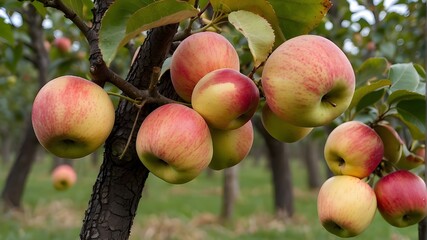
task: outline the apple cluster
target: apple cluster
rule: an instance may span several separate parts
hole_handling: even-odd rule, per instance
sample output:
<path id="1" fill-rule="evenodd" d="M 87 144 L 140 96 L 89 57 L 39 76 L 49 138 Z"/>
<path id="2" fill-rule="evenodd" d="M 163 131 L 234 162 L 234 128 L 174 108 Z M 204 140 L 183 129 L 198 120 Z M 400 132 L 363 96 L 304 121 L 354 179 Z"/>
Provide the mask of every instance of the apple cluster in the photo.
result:
<path id="1" fill-rule="evenodd" d="M 208 167 L 215 170 L 219 170 L 236 165 L 245 158 L 252 146 L 254 137 L 251 119 L 257 109 L 260 98 L 259 90 L 254 82 L 248 77 L 239 72 L 240 66 L 238 54 L 232 45 L 226 38 L 219 34 L 211 32 L 200 32 L 192 35 L 183 40 L 172 55 L 170 67 L 171 78 L 174 89 L 183 100 L 191 105 L 191 107 L 178 103 L 171 103 L 161 106 L 149 114 L 141 125 L 137 135 L 136 148 L 139 158 L 151 173 L 169 183 L 181 184 L 192 180 Z"/>
<path id="2" fill-rule="evenodd" d="M 369 226 L 373 219 L 377 209 L 385 220 L 393 226 L 398 227 L 405 227 L 420 222 L 427 214 L 427 189 L 424 181 L 418 176 L 407 170 L 399 170 L 387 171 L 384 176 L 380 170 L 383 166 L 382 162 L 389 161 L 390 157 L 397 158 L 390 151 L 390 142 L 384 136 L 390 136 L 383 133 L 381 122 L 372 127 L 358 121 L 349 121 L 339 125 L 329 135 L 324 146 L 324 157 L 329 168 L 334 176 L 325 181 L 319 191 L 317 202 L 319 220 L 326 230 L 340 237 L 351 237 L 359 235 Z M 379 179 L 375 184 L 372 180 L 374 175 L 379 175 Z"/>

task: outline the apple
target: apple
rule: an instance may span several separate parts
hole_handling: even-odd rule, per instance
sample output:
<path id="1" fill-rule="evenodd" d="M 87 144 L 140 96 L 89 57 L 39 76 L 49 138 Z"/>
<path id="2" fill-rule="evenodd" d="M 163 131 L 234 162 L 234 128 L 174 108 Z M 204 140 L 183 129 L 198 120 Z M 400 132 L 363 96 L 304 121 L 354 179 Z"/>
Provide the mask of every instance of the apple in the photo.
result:
<path id="1" fill-rule="evenodd" d="M 425 161 L 424 156 L 425 153 L 422 147 L 422 146 L 417 147 L 417 148 L 412 150 L 412 151 L 409 150 L 406 145 L 405 146 L 404 144 L 402 153 L 400 157 L 400 160 L 396 163 L 396 167 L 399 169 L 410 170 L 418 167 L 424 165 Z"/>
<path id="2" fill-rule="evenodd" d="M 351 64 L 343 51 L 332 42 L 324 37 L 312 35 L 302 35 L 290 39 L 286 41 L 273 51 L 269 58 L 266 60 L 262 75 L 261 81 L 266 101 L 272 111 L 282 119 L 294 125 L 304 127 L 313 127 L 326 125 L 339 116 L 347 109 L 352 99 L 355 89 L 355 75 Z"/>
<path id="3" fill-rule="evenodd" d="M 262 113 L 261 117 L 262 123 L 267 132 L 274 138 L 280 141 L 290 143 L 295 142 L 302 139 L 306 136 L 311 132 L 313 128 L 309 128 L 296 126 L 285 121 L 281 119 L 275 114 L 274 114 L 266 103 L 262 108 Z"/>
<path id="4" fill-rule="evenodd" d="M 213 156 L 211 161 L 208 167 L 215 170 L 220 170 L 234 166 L 241 162 L 248 154 L 252 146 L 254 138 L 253 126 L 251 121 L 248 121 L 246 124 L 239 128 L 232 130 L 222 130 L 218 129 L 210 128 L 212 138 L 213 146 Z"/>
<path id="5" fill-rule="evenodd" d="M 235 129 L 240 127 L 250 120 L 256 111 L 260 99 L 258 88 L 252 80 L 238 71 L 231 69 L 224 68 L 215 70 L 205 75 L 196 85 L 193 91 L 191 100 L 193 109 L 197 111 L 205 119 L 209 126 L 220 129 L 227 130 Z"/>
<path id="6" fill-rule="evenodd" d="M 138 156 L 142 162 L 153 174 L 169 183 L 180 184 L 190 181 L 199 175 L 203 170 L 207 168 L 212 158 L 213 150 L 211 135 L 208 126 L 204 120 L 197 112 L 190 108 L 177 103 L 171 103 L 159 107 L 148 115 L 141 125 L 137 135 L 136 144 L 136 149 Z"/>
<path id="7" fill-rule="evenodd" d="M 350 175 L 360 178 L 364 178 L 370 175 L 376 168 L 382 160 L 384 153 L 384 148 L 382 140 L 372 128 L 362 122 L 356 121 L 350 121 L 341 124 L 334 129 L 329 135 L 326 141 L 324 149 L 324 156 L 328 166 L 335 175 Z"/>
<path id="8" fill-rule="evenodd" d="M 77 179 L 77 175 L 74 169 L 69 165 L 63 164 L 54 168 L 54 169 L 51 174 L 51 178 L 53 185 L 53 187 L 57 190 L 61 191 L 66 190 L 73 186 L 75 183 Z"/>
<path id="9" fill-rule="evenodd" d="M 32 114 L 32 123 L 37 139 L 44 148 L 56 156 L 63 158 L 81 158 L 93 152 L 103 144 L 109 135 L 113 127 L 115 118 L 115 112 L 113 104 L 105 90 L 96 84 L 88 80 L 75 76 L 61 76 L 50 81 L 42 87 L 37 94 L 33 103 Z"/>
<path id="10" fill-rule="evenodd" d="M 378 209 L 383 218 L 390 224 L 396 227 L 406 227 L 417 223 L 427 216 L 427 190 L 426 185 L 422 178 L 406 170 L 398 170 L 380 178 L 374 188 L 378 202 Z"/>
<path id="11" fill-rule="evenodd" d="M 61 53 L 67 53 L 71 51 L 71 47 L 72 43 L 70 39 L 66 37 L 57 37 L 59 38 L 55 38 L 54 42 L 54 46 L 56 46 Z"/>
<path id="12" fill-rule="evenodd" d="M 200 32 L 190 36 L 181 42 L 173 54 L 171 59 L 170 70 L 171 78 L 174 88 L 179 96 L 186 101 L 190 102 L 193 89 L 199 80 L 208 73 L 214 70 L 224 68 L 230 68 L 239 71 L 240 67 L 239 56 L 231 43 L 224 37 L 218 33 L 210 32 Z"/>
<path id="13" fill-rule="evenodd" d="M 361 234 L 370 224 L 374 218 L 377 207 L 377 202 L 374 190 L 365 182 L 358 178 L 351 176 L 341 175 L 339 176 L 334 176 L 325 181 L 318 192 L 317 205 L 318 217 L 323 227 L 328 231 L 340 237 L 353 237 Z"/>

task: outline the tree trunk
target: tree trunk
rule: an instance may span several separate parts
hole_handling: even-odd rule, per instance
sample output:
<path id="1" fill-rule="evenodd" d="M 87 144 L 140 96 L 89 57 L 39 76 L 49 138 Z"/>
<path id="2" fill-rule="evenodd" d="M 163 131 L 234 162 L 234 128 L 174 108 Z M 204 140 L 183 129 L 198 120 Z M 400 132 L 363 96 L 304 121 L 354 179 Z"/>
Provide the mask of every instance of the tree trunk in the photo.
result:
<path id="1" fill-rule="evenodd" d="M 230 220 L 232 217 L 234 210 L 235 202 L 239 194 L 238 170 L 238 165 L 237 165 L 230 168 L 227 168 L 223 170 L 223 196 L 222 203 L 221 218 L 224 220 Z"/>
<path id="2" fill-rule="evenodd" d="M 268 158 L 270 163 L 272 174 L 272 179 L 274 191 L 274 200 L 276 216 L 279 218 L 284 219 L 293 216 L 294 212 L 294 201 L 291 170 L 290 167 L 290 161 L 287 155 L 287 146 L 283 143 L 273 138 L 264 128 L 259 117 L 255 117 L 253 120 L 254 124 L 259 131 L 262 135 L 264 139 L 269 153 Z"/>
<path id="3" fill-rule="evenodd" d="M 138 116 L 138 109 L 133 103 L 122 100 L 117 108 L 115 125 L 105 145 L 104 159 L 97 179 L 93 188 L 93 192 L 86 211 L 80 235 L 81 239 L 112 239 L 117 240 L 129 238 L 131 228 L 144 185 L 149 173 L 138 158 L 135 148 L 136 133 L 142 121 L 156 106 L 145 104 L 139 117 L 129 145 L 124 155 L 119 158 L 124 151 L 134 123 Z M 178 25 L 174 24 L 154 29 L 150 31 L 127 77 L 128 81 L 140 89 L 147 89 L 150 82 L 153 67 L 160 67 L 169 51 L 170 46 Z M 163 91 L 164 95 L 171 97 L 173 91 L 170 81 L 161 81 L 159 91 Z"/>
<path id="4" fill-rule="evenodd" d="M 317 142 L 313 141 L 314 140 L 308 141 L 306 141 L 311 139 L 306 139 L 308 140 L 302 141 L 301 151 L 302 149 L 302 155 L 304 159 L 306 166 L 308 177 L 308 185 L 310 189 L 315 189 L 319 188 L 322 184 L 323 183 L 319 172 L 319 160 L 317 156 L 318 156 L 318 147 Z"/>
<path id="5" fill-rule="evenodd" d="M 27 118 L 25 134 L 23 141 L 16 158 L 7 178 L 2 194 L 2 198 L 6 207 L 20 208 L 22 196 L 27 178 L 36 156 L 37 149 L 39 145 L 32 127 L 31 119 Z M 29 34 L 32 41 L 32 49 L 34 53 L 33 62 L 38 71 L 38 79 L 41 88 L 48 80 L 49 57 L 44 45 L 44 37 L 42 23 L 42 17 L 37 12 L 35 8 L 31 5 L 27 5 L 23 10 L 23 19 L 28 24 Z"/>

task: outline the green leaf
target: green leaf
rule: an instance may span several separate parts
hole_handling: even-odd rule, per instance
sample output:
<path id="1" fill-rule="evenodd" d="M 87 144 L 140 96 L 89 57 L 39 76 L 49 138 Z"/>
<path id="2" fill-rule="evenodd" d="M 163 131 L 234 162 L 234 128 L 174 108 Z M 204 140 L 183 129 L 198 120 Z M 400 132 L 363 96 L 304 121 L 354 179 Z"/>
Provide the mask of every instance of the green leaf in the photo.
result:
<path id="1" fill-rule="evenodd" d="M 285 37 L 284 36 L 274 9 L 272 5 L 266 0 L 237 1 L 235 0 L 210 0 L 211 4 L 214 10 L 225 13 L 229 13 L 233 11 L 244 10 L 252 12 L 266 19 L 271 25 L 275 33 L 275 45 L 277 46 L 281 43 L 285 41 Z"/>
<path id="2" fill-rule="evenodd" d="M 87 10 L 89 10 L 93 8 L 93 2 L 89 0 L 62 0 L 66 6 L 70 8 L 82 19 L 88 20 L 92 18 L 91 12 Z"/>
<path id="3" fill-rule="evenodd" d="M 279 24 L 282 31 L 287 39 L 300 35 L 309 33 L 312 30 L 322 21 L 324 17 L 332 6 L 332 2 L 329 0 L 269 0 L 274 9 L 279 20 Z"/>
<path id="4" fill-rule="evenodd" d="M 161 0 L 157 1 L 151 0 L 116 0 L 110 7 L 103 18 L 100 33 L 100 47 L 105 60 L 107 64 L 110 64 L 119 48 L 125 45 L 128 41 L 142 32 L 158 26 L 179 22 L 187 18 L 197 15 L 198 11 L 192 6 L 186 2 L 175 0 Z"/>
<path id="5" fill-rule="evenodd" d="M 254 66 L 257 67 L 261 65 L 267 58 L 272 50 L 274 44 L 275 38 L 274 32 L 267 20 L 260 16 L 256 14 L 243 10 L 232 12 L 228 15 L 229 22 L 239 31 L 247 38 L 250 51 L 251 51 L 254 61 Z"/>
<path id="6" fill-rule="evenodd" d="M 400 101 L 396 106 L 399 115 L 397 117 L 401 119 L 409 129 L 413 138 L 417 140 L 421 140 L 425 139 L 426 125 L 425 127 L 426 117 L 426 99 L 411 99 L 413 100 Z"/>
<path id="7" fill-rule="evenodd" d="M 387 103 L 390 105 L 398 103 L 403 100 L 409 100 L 418 99 L 422 100 L 425 99 L 425 96 L 416 92 L 409 91 L 407 90 L 397 90 L 390 94 L 390 95 L 387 100 Z"/>
<path id="8" fill-rule="evenodd" d="M 420 81 L 420 78 L 417 71 L 412 63 L 407 63 L 405 64 L 395 64 L 390 67 L 389 75 L 389 79 L 392 81 L 392 85 L 390 89 L 392 93 L 393 92 L 397 90 L 403 90 L 414 91 L 417 87 Z"/>
<path id="9" fill-rule="evenodd" d="M 356 106 L 356 111 L 358 112 L 364 109 L 365 108 L 373 105 L 381 99 L 382 99 L 385 93 L 385 89 L 382 89 L 378 90 L 370 92 L 362 97 Z"/>
<path id="10" fill-rule="evenodd" d="M 361 86 L 366 85 L 367 82 L 383 79 L 387 76 L 386 74 L 389 68 L 389 64 L 387 60 L 384 58 L 368 58 L 356 71 L 356 88 Z"/>
<path id="11" fill-rule="evenodd" d="M 13 46 L 15 41 L 14 38 L 13 34 L 13 30 L 11 26 L 3 21 L 2 22 L 0 17 L 0 30 L 1 34 L 0 35 L 0 42 L 6 43 L 7 44 L 11 46 Z"/>
<path id="12" fill-rule="evenodd" d="M 351 109 L 359 105 L 359 102 L 367 95 L 378 90 L 383 88 L 388 87 L 391 85 L 391 81 L 389 80 L 383 79 L 385 80 L 381 80 L 371 83 L 370 85 L 366 85 L 361 87 L 359 87 L 356 89 L 349 107 L 348 109 Z"/>

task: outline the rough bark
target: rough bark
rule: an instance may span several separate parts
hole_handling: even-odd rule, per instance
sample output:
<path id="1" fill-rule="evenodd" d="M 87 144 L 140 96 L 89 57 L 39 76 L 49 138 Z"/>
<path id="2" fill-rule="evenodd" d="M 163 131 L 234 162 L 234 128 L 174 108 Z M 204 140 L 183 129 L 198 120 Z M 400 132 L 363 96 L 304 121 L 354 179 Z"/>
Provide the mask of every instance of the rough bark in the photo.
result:
<path id="1" fill-rule="evenodd" d="M 25 186 L 26 181 L 36 156 L 36 152 L 39 145 L 37 139 L 33 130 L 31 121 L 29 117 L 26 123 L 25 135 L 17 156 L 7 178 L 1 197 L 5 204 L 6 208 L 10 207 L 19 209 L 21 206 L 21 201 Z M 49 59 L 48 54 L 44 46 L 44 37 L 42 23 L 42 18 L 31 4 L 23 8 L 23 19 L 28 25 L 29 34 L 32 41 L 33 62 L 38 72 L 38 79 L 41 87 L 48 81 L 48 73 Z"/>
<path id="2" fill-rule="evenodd" d="M 268 151 L 268 160 L 269 160 L 272 173 L 272 178 L 274 193 L 274 203 L 276 215 L 278 218 L 285 219 L 293 216 L 294 212 L 294 198 L 293 193 L 292 178 L 290 166 L 290 161 L 287 152 L 287 145 L 273 138 L 264 128 L 259 117 L 256 117 L 253 119 L 254 125 L 264 138 Z"/>
<path id="3" fill-rule="evenodd" d="M 223 193 L 222 200 L 221 219 L 226 220 L 230 220 L 232 217 L 234 210 L 235 203 L 236 199 L 237 198 L 239 193 L 238 170 L 238 165 L 225 169 L 223 171 Z"/>
<path id="4" fill-rule="evenodd" d="M 144 106 L 139 117 L 129 145 L 124 155 L 119 159 L 125 148 L 135 120 L 138 115 L 138 108 L 128 101 L 121 101 L 116 111 L 116 119 L 114 127 L 105 145 L 104 159 L 94 186 L 93 191 L 83 222 L 80 235 L 81 239 L 128 239 L 133 221 L 145 182 L 149 172 L 143 165 L 136 154 L 135 145 L 136 133 L 142 121 L 156 106 L 148 105 Z M 153 67 L 160 67 L 164 61 L 177 28 L 176 24 L 153 29 L 148 35 L 127 77 L 128 82 L 141 89 L 147 89 L 149 85 Z M 162 81 L 160 88 L 167 95 L 172 93 L 170 82 Z"/>

